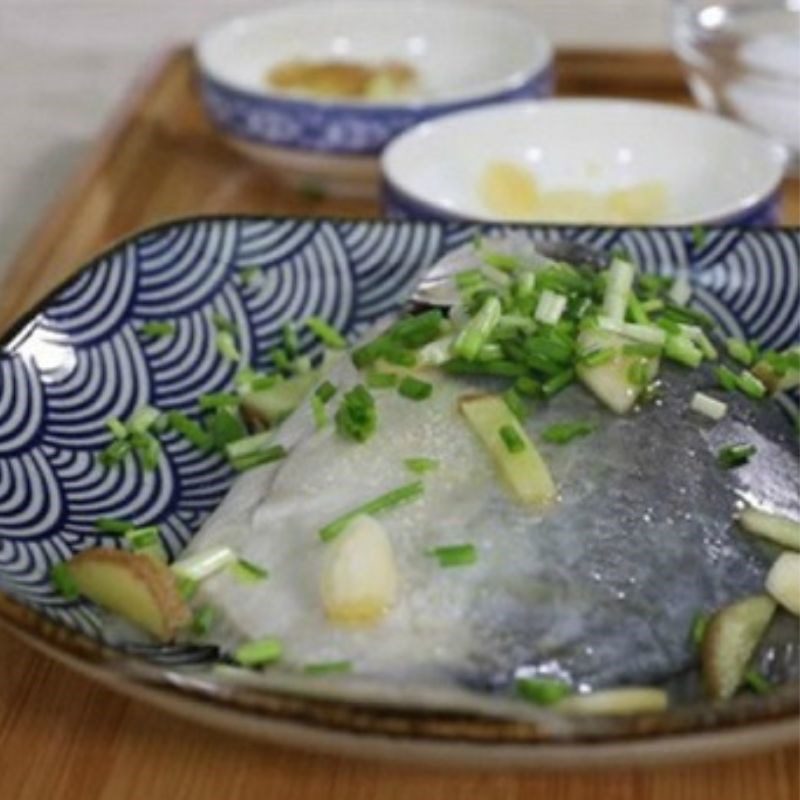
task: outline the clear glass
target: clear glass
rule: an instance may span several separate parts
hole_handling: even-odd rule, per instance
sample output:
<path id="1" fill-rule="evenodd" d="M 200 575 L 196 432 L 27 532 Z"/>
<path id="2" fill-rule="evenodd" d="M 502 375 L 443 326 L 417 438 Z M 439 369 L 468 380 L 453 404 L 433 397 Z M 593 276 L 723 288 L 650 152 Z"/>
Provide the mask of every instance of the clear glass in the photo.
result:
<path id="1" fill-rule="evenodd" d="M 800 0 L 673 0 L 673 41 L 675 50 L 684 65 L 692 94 L 701 106 L 742 121 L 781 141 L 791 150 L 795 171 L 800 161 Z"/>

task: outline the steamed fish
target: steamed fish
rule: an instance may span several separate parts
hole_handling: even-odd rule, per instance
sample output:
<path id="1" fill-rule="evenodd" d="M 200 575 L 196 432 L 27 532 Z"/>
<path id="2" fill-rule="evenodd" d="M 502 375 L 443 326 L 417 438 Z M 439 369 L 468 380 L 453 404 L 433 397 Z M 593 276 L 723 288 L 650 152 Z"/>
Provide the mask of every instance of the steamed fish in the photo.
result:
<path id="1" fill-rule="evenodd" d="M 485 687 L 506 685 L 519 675 L 550 674 L 584 687 L 663 682 L 696 660 L 688 635 L 694 616 L 762 589 L 771 560 L 758 543 L 733 528 L 732 515 L 743 499 L 768 501 L 771 507 L 798 516 L 798 480 L 786 423 L 777 407 L 752 407 L 743 399 L 720 425 L 708 428 L 686 409 L 686 399 L 705 376 L 674 368 L 664 376 L 664 397 L 631 416 L 613 416 L 577 385 L 531 415 L 524 427 L 547 463 L 558 492 L 557 502 L 536 510 L 513 498 L 487 451 L 459 412 L 459 399 L 494 388 L 482 381 L 425 374 L 434 387 L 429 399 L 418 403 L 391 391 L 373 391 L 379 424 L 373 437 L 361 445 L 341 438 L 332 424 L 317 431 L 309 407 L 299 409 L 275 437 L 290 452 L 286 460 L 246 473 L 192 543 L 190 553 L 223 544 L 270 571 L 269 579 L 257 584 L 242 583 L 228 570 L 204 581 L 200 594 L 220 613 L 215 639 L 233 648 L 243 640 L 275 635 L 286 643 L 286 658 L 297 664 L 347 660 L 361 673 L 408 681 L 427 677 Z M 391 544 L 392 566 L 383 614 L 365 622 L 333 620 L 324 601 L 323 579 L 332 544 L 320 540 L 319 531 L 344 513 L 417 478 L 425 485 L 420 497 L 374 518 Z M 757 456 L 737 472 L 718 469 L 716 453 L 725 442 L 743 440 L 756 444 Z M 594 431 L 564 446 L 543 442 L 542 433 L 555 424 L 579 419 Z M 474 546 L 476 563 L 459 568 L 441 568 L 431 550 L 461 544 Z M 344 359 L 328 377 L 342 393 L 359 381 L 358 372 Z M 407 470 L 407 460 L 429 458 L 438 466 L 420 477 Z"/>
<path id="2" fill-rule="evenodd" d="M 507 692 L 572 713 L 651 712 L 700 692 L 698 661 L 707 695 L 723 700 L 741 688 L 797 678 L 799 583 L 797 567 L 800 546 L 800 489 L 796 436 L 779 405 L 765 398 L 800 383 L 800 351 L 762 352 L 755 344 L 718 337 L 711 319 L 687 306 L 692 290 L 687 280 L 641 275 L 627 258 L 594 258 L 566 264 L 510 238 L 485 241 L 448 257 L 429 277 L 418 297 L 446 306 L 404 316 L 347 353 L 340 335 L 319 318 L 303 322 L 336 355 L 313 371 L 292 330 L 272 376 L 245 369 L 233 394 L 206 398 L 204 424 L 170 413 L 165 422 L 199 447 L 216 446 L 242 474 L 171 570 L 152 571 L 130 558 L 110 576 L 103 551 L 83 553 L 73 589 L 169 640 L 178 632 L 219 645 L 224 657 L 246 667 L 265 668 L 265 681 L 304 672 L 354 672 L 350 680 L 404 692 L 411 702 L 429 688 Z M 157 409 L 142 409 L 116 433 L 128 452 L 151 444 L 161 419 Z M 138 559 L 160 557 L 154 532 L 113 521 Z M 183 601 L 164 582 L 167 571 L 174 576 Z"/>

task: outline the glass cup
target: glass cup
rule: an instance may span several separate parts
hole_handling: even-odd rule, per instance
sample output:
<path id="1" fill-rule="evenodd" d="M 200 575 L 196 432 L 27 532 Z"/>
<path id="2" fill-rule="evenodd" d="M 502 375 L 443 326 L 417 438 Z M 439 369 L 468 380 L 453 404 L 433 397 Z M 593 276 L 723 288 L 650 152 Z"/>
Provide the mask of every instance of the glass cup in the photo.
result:
<path id="1" fill-rule="evenodd" d="M 684 66 L 691 91 L 699 105 L 739 120 L 777 139 L 789 149 L 794 173 L 800 165 L 800 0 L 673 0 L 673 45 Z"/>

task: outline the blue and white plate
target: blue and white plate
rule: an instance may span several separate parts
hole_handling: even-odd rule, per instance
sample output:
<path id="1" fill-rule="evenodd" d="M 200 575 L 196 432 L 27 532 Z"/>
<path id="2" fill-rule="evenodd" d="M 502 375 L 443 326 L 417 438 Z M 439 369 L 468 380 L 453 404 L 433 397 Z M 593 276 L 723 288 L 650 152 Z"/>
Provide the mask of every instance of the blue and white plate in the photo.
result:
<path id="1" fill-rule="evenodd" d="M 237 368 L 214 347 L 213 312 L 231 319 L 240 331 L 242 356 L 254 365 L 264 367 L 285 323 L 318 314 L 353 339 L 380 318 L 399 309 L 424 271 L 447 251 L 470 240 L 479 228 L 463 223 L 340 221 L 211 217 L 167 223 L 129 238 L 95 259 L 7 333 L 0 343 L 0 588 L 0 622 L 101 678 L 113 666 L 126 668 L 117 685 L 132 692 L 146 683 L 173 684 L 170 706 L 197 710 L 196 695 L 209 699 L 230 725 L 243 714 L 266 735 L 275 735 L 276 714 L 298 715 L 297 702 L 286 710 L 276 700 L 266 709 L 262 699 L 240 698 L 236 709 L 206 681 L 194 681 L 172 668 L 208 658 L 208 649 L 147 647 L 131 642 L 111 646 L 94 611 L 84 603 L 64 601 L 51 587 L 48 576 L 54 564 L 90 546 L 118 546 L 118 541 L 95 531 L 95 519 L 110 517 L 159 526 L 167 553 L 174 558 L 224 496 L 234 476 L 219 456 L 203 454 L 170 433 L 164 436 L 162 459 L 156 472 L 143 472 L 133 460 L 109 472 L 97 463 L 97 454 L 111 442 L 105 422 L 111 417 L 125 418 L 144 403 L 197 415 L 197 396 L 229 388 Z M 693 303 L 719 321 L 732 335 L 760 339 L 767 347 L 784 348 L 799 338 L 800 230 L 712 229 L 700 244 L 689 229 L 523 227 L 533 239 L 573 239 L 602 249 L 625 248 L 645 270 L 666 274 L 688 267 L 696 285 Z M 705 715 L 671 720 L 669 730 L 715 730 L 730 718 Z M 761 704 L 745 712 L 745 721 L 764 722 L 765 714 L 785 724 L 793 706 L 780 704 L 766 712 Z M 462 742 L 462 729 L 437 728 L 427 716 L 408 728 L 418 732 L 431 723 L 429 734 L 440 741 Z M 174 320 L 175 335 L 151 340 L 140 328 L 150 320 Z M 535 730 L 513 763 L 538 763 Z M 385 711 L 375 711 L 365 736 L 378 735 L 387 722 Z M 511 743 L 511 723 L 496 723 L 494 743 Z M 310 701 L 303 726 L 319 720 L 320 709 Z M 587 748 L 573 739 L 562 745 L 577 756 Z M 312 353 L 315 343 L 303 338 L 302 349 Z"/>

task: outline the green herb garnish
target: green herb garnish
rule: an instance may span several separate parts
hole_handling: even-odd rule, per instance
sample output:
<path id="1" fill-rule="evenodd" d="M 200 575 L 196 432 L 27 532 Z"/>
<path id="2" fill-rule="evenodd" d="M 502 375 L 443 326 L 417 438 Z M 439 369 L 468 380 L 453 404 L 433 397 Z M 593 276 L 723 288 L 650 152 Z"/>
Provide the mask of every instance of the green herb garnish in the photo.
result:
<path id="1" fill-rule="evenodd" d="M 331 540 L 340 534 L 355 517 L 362 515 L 373 515 L 390 510 L 398 506 L 417 499 L 424 493 L 424 486 L 420 480 L 399 487 L 367 502 L 356 508 L 344 514 L 319 530 L 320 539 L 326 542 Z"/>
<path id="2" fill-rule="evenodd" d="M 404 376 L 400 381 L 397 388 L 398 393 L 402 396 L 414 400 L 419 401 L 424 400 L 430 397 L 433 391 L 433 384 L 415 378 L 411 376 Z"/>
<path id="3" fill-rule="evenodd" d="M 737 443 L 721 448 L 717 455 L 718 462 L 724 469 L 733 469 L 748 463 L 757 450 L 756 445 L 740 444 Z"/>
<path id="4" fill-rule="evenodd" d="M 548 706 L 553 705 L 571 694 L 572 690 L 569 684 L 561 680 L 552 678 L 517 678 L 515 682 L 516 690 L 519 696 L 528 701 L 541 706 Z"/>
<path id="5" fill-rule="evenodd" d="M 462 544 L 458 545 L 451 545 L 434 548 L 426 552 L 426 555 L 433 557 L 437 559 L 440 567 L 446 568 L 473 565 L 477 560 L 477 551 L 474 545 L 470 544 Z"/>
<path id="6" fill-rule="evenodd" d="M 261 666 L 279 660 L 283 654 L 283 648 L 280 640 L 273 637 L 268 637 L 262 639 L 251 641 L 241 645 L 233 652 L 233 659 L 242 666 L 253 667 Z"/>
<path id="7" fill-rule="evenodd" d="M 577 438 L 589 435 L 595 431 L 596 427 L 594 424 L 586 422 L 576 422 L 572 423 L 557 423 L 547 427 L 543 430 L 541 435 L 543 440 L 555 444 L 566 444 Z"/>
<path id="8" fill-rule="evenodd" d="M 337 430 L 342 437 L 359 442 L 364 442 L 374 434 L 377 424 L 377 413 L 373 397 L 363 385 L 359 384 L 345 394 L 335 417 Z"/>

